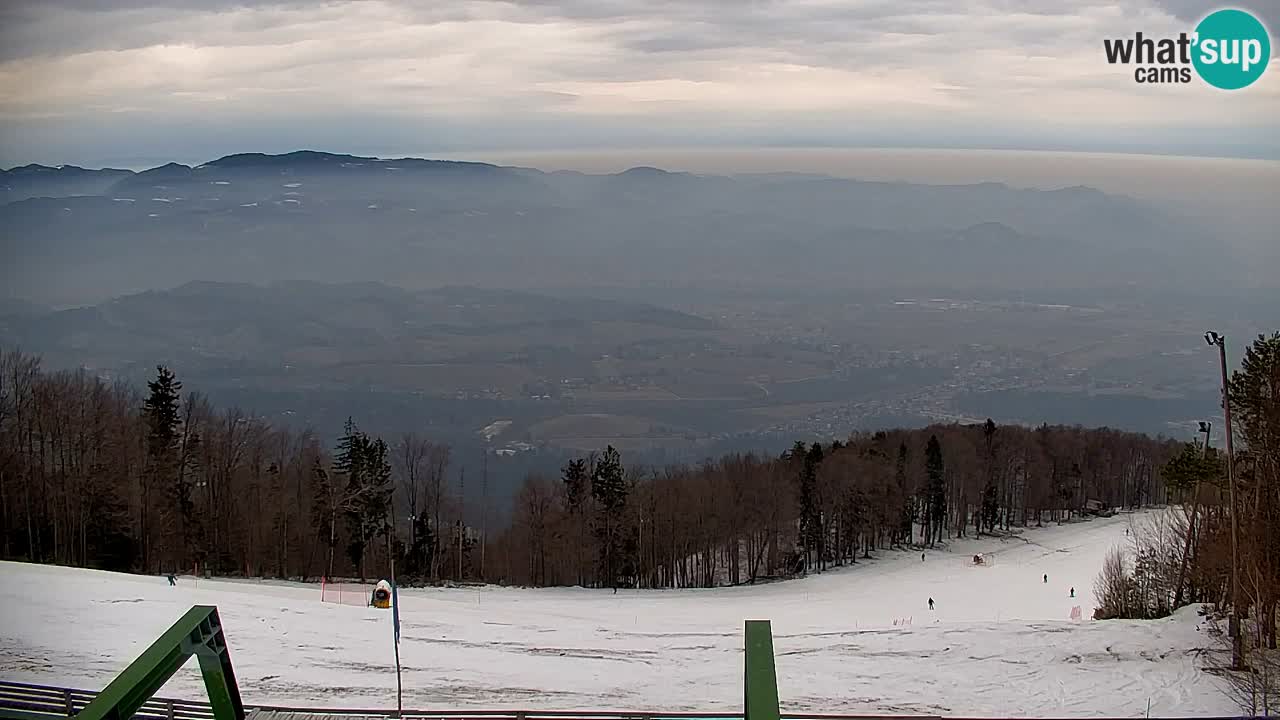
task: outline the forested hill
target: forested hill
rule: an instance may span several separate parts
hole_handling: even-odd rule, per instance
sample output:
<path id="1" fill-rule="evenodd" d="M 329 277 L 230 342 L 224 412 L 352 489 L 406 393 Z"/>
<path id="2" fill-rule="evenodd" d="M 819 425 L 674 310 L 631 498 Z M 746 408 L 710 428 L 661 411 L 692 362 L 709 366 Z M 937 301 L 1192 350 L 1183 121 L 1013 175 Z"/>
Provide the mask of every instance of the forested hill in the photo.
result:
<path id="1" fill-rule="evenodd" d="M 1104 428 L 947 425 L 855 435 L 842 442 L 796 447 L 779 457 L 729 455 L 694 466 L 637 467 L 610 448 L 566 464 L 559 477 L 529 476 L 506 514 L 497 512 L 492 494 L 467 504 L 463 484 L 484 483 L 484 475 L 456 471 L 448 446 L 411 433 L 376 439 L 359 430 L 358 416 L 337 443 L 309 432 L 273 426 L 238 408 L 217 408 L 162 368 L 145 390 L 78 372 L 41 372 L 38 359 L 11 351 L 0 356 L 0 547 L 5 558 L 146 572 L 204 570 L 219 574 L 285 577 L 380 576 L 391 552 L 410 581 L 471 580 L 527 584 L 690 586 L 748 582 L 822 569 L 897 547 L 937 544 L 955 536 L 993 532 L 1080 515 L 1092 499 L 1108 506 L 1133 506 L 1165 500 L 1160 468 L 1178 449 L 1177 443 Z"/>

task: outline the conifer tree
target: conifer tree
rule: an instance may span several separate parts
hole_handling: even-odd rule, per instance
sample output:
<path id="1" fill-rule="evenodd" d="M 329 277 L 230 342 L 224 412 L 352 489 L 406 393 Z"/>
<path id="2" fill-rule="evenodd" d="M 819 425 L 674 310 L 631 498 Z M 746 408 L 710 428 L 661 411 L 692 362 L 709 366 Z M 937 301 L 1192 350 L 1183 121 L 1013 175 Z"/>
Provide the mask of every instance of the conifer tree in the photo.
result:
<path id="1" fill-rule="evenodd" d="M 928 543 L 933 546 L 935 540 L 940 539 L 947 511 L 945 477 L 945 467 L 941 447 L 936 435 L 931 435 L 926 448 Z"/>
<path id="2" fill-rule="evenodd" d="M 994 530 L 999 516 L 999 498 L 997 476 L 996 441 L 997 426 L 989 417 L 983 427 L 985 473 L 986 477 L 982 492 L 980 512 L 978 520 L 978 535 L 982 534 L 984 526 L 989 531 Z"/>
<path id="3" fill-rule="evenodd" d="M 574 564 L 575 582 L 579 585 L 585 584 L 583 556 L 584 547 L 586 543 L 586 524 L 584 516 L 584 503 L 588 495 L 588 471 L 586 459 L 577 458 L 569 461 L 562 469 L 562 480 L 565 490 L 566 509 L 573 527 L 571 531 L 576 535 L 574 546 Z"/>
<path id="4" fill-rule="evenodd" d="M 175 571 L 179 560 L 176 550 L 183 528 L 181 522 L 182 509 L 190 502 L 189 494 L 183 483 L 176 483 L 178 472 L 178 443 L 180 435 L 181 419 L 179 409 L 181 384 L 171 370 L 164 366 L 157 366 L 156 379 L 147 383 L 149 393 L 143 407 L 143 413 L 147 423 L 146 465 L 143 471 L 141 519 L 143 563 L 145 570 L 151 570 L 157 560 L 152 549 L 157 537 L 165 550 L 160 562 L 166 565 L 165 570 Z M 158 517 L 158 526 L 152 521 Z"/>
<path id="5" fill-rule="evenodd" d="M 612 587 L 616 589 L 618 585 L 618 572 L 622 553 L 620 528 L 628 494 L 620 454 L 610 445 L 596 464 L 591 477 L 591 495 L 597 506 L 596 534 L 600 544 L 600 559 L 603 578 Z"/>

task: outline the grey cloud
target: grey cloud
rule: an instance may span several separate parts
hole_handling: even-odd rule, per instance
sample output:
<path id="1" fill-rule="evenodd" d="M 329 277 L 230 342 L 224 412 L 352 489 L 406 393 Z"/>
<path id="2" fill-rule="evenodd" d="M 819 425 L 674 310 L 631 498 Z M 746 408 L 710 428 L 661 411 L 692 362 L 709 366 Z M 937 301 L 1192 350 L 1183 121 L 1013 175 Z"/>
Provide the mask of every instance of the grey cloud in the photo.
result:
<path id="1" fill-rule="evenodd" d="M 876 0 L 840 5 L 795 4 L 776 0 L 657 0 L 649 3 L 630 0 L 518 0 L 513 4 L 489 0 L 465 0 L 449 3 L 401 4 L 399 9 L 419 23 L 466 20 L 488 11 L 514 8 L 514 18 L 527 22 L 576 21 L 592 24 L 603 32 L 615 32 L 622 47 L 640 53 L 669 53 L 766 48 L 806 51 L 828 45 L 857 52 L 854 43 L 888 33 L 944 36 L 954 31 L 961 7 L 950 0 Z M 199 18 L 247 8 L 256 11 L 246 31 L 288 26 L 317 5 L 300 0 L 53 0 L 46 2 L 15 0 L 0 10 L 0 60 L 92 50 L 122 50 L 169 42 L 200 44 L 203 33 Z M 1088 3 L 1072 3 L 1066 11 L 1061 3 L 1044 0 L 988 0 L 968 7 L 1023 15 L 1068 16 Z M 1044 23 L 1033 23 L 1025 31 L 1011 22 L 1012 41 L 1039 43 L 1052 40 L 1043 36 Z M 662 27 L 627 28 L 628 21 Z M 953 52 L 964 52 L 963 46 L 948 48 Z"/>
<path id="2" fill-rule="evenodd" d="M 140 4 L 122 3 L 120 7 L 108 7 L 108 3 L 54 3 L 46 5 L 14 4 L 0 9 L 0 61 L 102 50 L 118 51 L 176 42 L 198 42 L 203 28 L 192 22 L 193 12 L 208 13 L 210 9 L 193 3 L 191 8 L 176 6 L 145 6 Z M 271 27 L 270 16 L 262 16 L 259 30 Z M 229 3 L 222 9 L 235 9 Z M 90 5 L 102 7 L 80 7 Z"/>
<path id="3" fill-rule="evenodd" d="M 1226 7 L 1238 8 L 1252 13 L 1266 25 L 1273 36 L 1280 30 L 1280 3 L 1273 0 L 1156 0 L 1158 5 L 1180 19 L 1190 22 L 1196 22 L 1212 11 Z"/>
<path id="4" fill-rule="evenodd" d="M 313 6 L 317 3 L 306 0 L 38 0 L 34 3 L 30 0 L 15 0 L 10 4 L 99 13 L 126 10 L 160 9 L 198 11 L 214 11 L 247 7 L 276 7 L 283 6 L 304 7 Z"/>
<path id="5" fill-rule="evenodd" d="M 252 21 L 239 28 L 246 33 L 259 33 L 297 25 L 307 17 L 335 6 L 305 0 L 14 0 L 0 3 L 0 62 L 34 56 L 49 56 L 102 50 L 115 51 L 134 49 L 160 44 L 185 43 L 200 45 L 208 40 L 207 22 L 225 14 L 240 11 L 253 11 Z M 407 6 L 405 10 L 420 22 L 429 23 L 469 19 L 473 14 L 468 8 L 478 4 L 493 4 L 486 0 L 445 5 L 436 3 L 423 7 Z M 225 45 L 251 44 L 252 40 L 221 36 L 219 43 Z"/>
<path id="6" fill-rule="evenodd" d="M 1066 3 L 1055 0 L 873 0 L 857 3 L 796 3 L 777 0 L 456 0 L 312 3 L 301 0 L 0 0 L 0 82 L 7 66 L 48 78 L 61 67 L 51 59 L 94 50 L 128 51 L 177 44 L 213 49 L 192 60 L 194 71 L 156 78 L 128 52 L 122 87 L 80 91 L 72 82 L 42 108 L 0 94 L 0 109 L 69 116 L 68 129 L 101 117 L 94 104 L 136 108 L 113 119 L 123 137 L 143 124 L 183 126 L 192 116 L 221 118 L 244 139 L 297 136 L 281 129 L 294 121 L 360 108 L 353 116 L 397 128 L 411 116 L 461 143 L 536 144 L 567 136 L 577 145 L 608 137 L 627 142 L 726 136 L 742 141 L 887 143 L 1014 142 L 1039 133 L 1043 144 L 1071 144 L 1062 133 L 1097 144 L 1117 127 L 1136 127 L 1155 115 L 1164 125 L 1190 124 L 1175 102 L 1139 93 L 1108 70 L 1099 53 L 1102 34 L 1138 31 L 1152 8 L 1156 23 L 1202 15 L 1195 0 L 1084 0 Z M 1234 118 L 1255 120 L 1277 104 L 1275 92 L 1263 90 Z M 810 84 L 798 92 L 787 79 L 759 89 L 741 78 L 755 71 Z M 1106 105 L 1107 116 L 1077 117 L 1077 107 Z M 840 101 L 823 105 L 826 81 Z M 380 25 L 372 32 L 363 20 L 371 13 Z M 1248 0 L 1274 11 L 1280 4 Z M 286 118 L 272 125 L 262 113 Z M 846 87 L 865 82 L 859 95 Z M 1168 138 L 1187 139 L 1164 127 Z"/>

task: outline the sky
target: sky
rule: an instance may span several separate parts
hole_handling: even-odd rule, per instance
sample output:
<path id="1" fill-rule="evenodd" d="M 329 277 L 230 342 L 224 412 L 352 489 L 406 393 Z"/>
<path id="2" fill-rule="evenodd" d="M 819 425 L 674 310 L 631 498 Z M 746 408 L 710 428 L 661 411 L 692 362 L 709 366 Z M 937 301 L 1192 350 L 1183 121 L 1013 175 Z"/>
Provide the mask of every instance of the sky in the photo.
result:
<path id="1" fill-rule="evenodd" d="M 1174 36 L 1220 5 L 1206 0 L 848 0 L 430 0 L 337 0 L 333 2 L 186 0 L 6 0 L 0 4 L 0 167 L 28 163 L 144 166 L 170 160 L 198 162 L 241 151 L 279 152 L 302 148 L 386 155 L 656 147 L 858 147 L 1026 149 L 1280 159 L 1280 68 L 1273 68 L 1247 89 L 1226 93 L 1203 85 L 1138 85 L 1129 68 L 1106 64 L 1101 41 L 1109 37 Z M 1280 27 L 1280 1 L 1239 0 L 1271 28 Z"/>

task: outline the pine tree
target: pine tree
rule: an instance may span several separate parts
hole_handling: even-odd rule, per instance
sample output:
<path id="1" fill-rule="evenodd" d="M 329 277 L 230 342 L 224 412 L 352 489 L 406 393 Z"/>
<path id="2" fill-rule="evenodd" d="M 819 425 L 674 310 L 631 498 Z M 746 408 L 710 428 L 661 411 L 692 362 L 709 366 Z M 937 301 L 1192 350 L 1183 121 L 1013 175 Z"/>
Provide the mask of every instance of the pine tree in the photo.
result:
<path id="1" fill-rule="evenodd" d="M 378 539 L 385 539 L 391 534 L 391 505 L 394 486 L 392 480 L 392 471 L 388 456 L 388 447 L 381 437 L 371 440 L 365 435 L 363 444 L 364 454 L 362 465 L 364 483 L 360 491 L 358 506 L 361 512 L 362 524 L 362 535 L 366 546 Z"/>
<path id="2" fill-rule="evenodd" d="M 599 462 L 597 463 L 591 478 L 591 492 L 593 500 L 604 510 L 610 512 L 615 512 L 621 509 L 625 504 L 627 493 L 620 456 L 617 450 L 610 445 L 606 449 Z"/>
<path id="3" fill-rule="evenodd" d="M 388 447 L 381 438 L 372 438 L 360 430 L 349 417 L 334 453 L 332 476 L 317 465 L 314 471 L 316 517 L 312 518 L 328 545 L 328 573 L 332 573 L 334 547 L 337 541 L 336 520 L 340 514 L 346 523 L 348 543 L 346 547 L 348 557 L 363 579 L 367 576 L 366 567 L 367 551 L 375 540 L 389 537 L 391 532 L 391 502 L 394 489 Z M 428 534 L 427 538 L 434 541 L 434 536 Z"/>
<path id="4" fill-rule="evenodd" d="M 1215 448 L 1203 449 L 1194 442 L 1186 442 L 1179 453 L 1171 458 L 1161 469 L 1161 475 L 1170 488 L 1188 494 L 1200 483 L 1214 483 L 1224 474 L 1222 459 Z"/>
<path id="5" fill-rule="evenodd" d="M 947 511 L 946 499 L 945 468 L 941 447 L 936 435 L 931 435 L 927 444 L 926 454 L 927 495 L 928 541 L 931 546 L 940 537 Z"/>
<path id="6" fill-rule="evenodd" d="M 144 404 L 144 414 L 147 420 L 148 432 L 148 451 L 153 455 L 174 450 L 178 439 L 181 420 L 179 412 L 180 394 L 182 385 L 171 370 L 163 366 L 157 366 L 157 379 L 147 382 L 149 395 Z"/>
<path id="7" fill-rule="evenodd" d="M 1280 469 L 1280 382 L 1280 331 L 1270 336 L 1259 335 L 1253 344 L 1246 349 L 1241 361 L 1241 369 L 1233 373 L 1229 387 L 1233 415 L 1239 427 L 1239 434 L 1244 438 L 1248 452 L 1273 473 Z"/>
<path id="8" fill-rule="evenodd" d="M 562 478 L 566 491 L 567 504 L 570 512 L 575 512 L 579 510 L 587 492 L 587 468 L 585 459 L 572 459 L 562 469 Z"/>
<path id="9" fill-rule="evenodd" d="M 989 531 L 994 530 L 999 517 L 999 501 L 997 477 L 996 444 L 997 426 L 989 417 L 983 427 L 984 447 L 984 461 L 986 468 L 986 479 L 981 498 L 981 507 L 978 526 L 978 534 L 981 535 L 984 527 Z"/>
<path id="10" fill-rule="evenodd" d="M 586 525 L 584 517 L 584 502 L 587 496 L 588 469 L 586 459 L 571 459 L 562 469 L 562 480 L 565 490 L 566 508 L 576 535 L 574 543 L 575 566 L 574 568 L 576 585 L 584 585 L 585 581 L 582 555 L 586 541 L 585 535 Z"/>
<path id="11" fill-rule="evenodd" d="M 348 421 L 347 432 L 339 446 L 334 468 L 346 473 L 347 479 L 343 505 L 350 535 L 348 554 L 353 564 L 359 571 L 362 581 L 367 575 L 365 562 L 368 549 L 374 541 L 390 533 L 390 503 L 393 490 L 387 444 L 380 438 L 374 439 L 355 429 L 354 424 Z"/>
<path id="12" fill-rule="evenodd" d="M 817 484 L 817 470 L 823 459 L 824 455 L 821 444 L 815 442 L 808 448 L 801 442 L 797 441 L 789 455 L 790 461 L 796 469 L 800 512 L 799 543 L 804 552 L 804 564 L 806 571 L 813 562 L 815 552 L 820 562 L 822 555 L 822 530 L 819 498 Z"/>
<path id="13" fill-rule="evenodd" d="M 344 426 L 344 433 L 335 451 L 333 466 L 335 474 L 346 479 L 339 504 L 342 509 L 348 532 L 347 555 L 364 580 L 364 557 L 366 542 L 363 514 L 359 502 L 360 494 L 364 484 L 364 467 L 366 436 L 358 430 L 350 416 Z"/>
<path id="14" fill-rule="evenodd" d="M 336 474 L 350 475 L 355 464 L 359 462 L 357 446 L 360 434 L 356 425 L 350 415 L 344 424 L 344 435 L 340 438 L 334 454 L 333 467 Z"/>
<path id="15" fill-rule="evenodd" d="M 1241 369 L 1233 373 L 1229 386 L 1231 410 L 1237 422 L 1238 434 L 1244 441 L 1244 451 L 1237 451 L 1235 477 L 1244 491 L 1240 500 L 1241 532 L 1247 536 L 1246 544 L 1253 547 L 1241 549 L 1241 557 L 1256 558 L 1248 572 L 1255 577 L 1254 588 L 1246 591 L 1261 620 L 1261 635 L 1268 648 L 1275 649 L 1277 645 L 1276 613 L 1280 600 L 1280 331 L 1269 336 L 1261 335 L 1246 349 L 1241 361 Z"/>
<path id="16" fill-rule="evenodd" d="M 827 554 L 826 549 L 825 522 L 822 514 L 823 500 L 817 480 L 818 470 L 824 459 L 825 455 L 822 445 L 817 442 L 813 442 L 806 457 L 805 479 L 811 489 L 811 495 L 812 501 L 809 519 L 807 523 L 808 533 L 806 541 L 808 545 L 814 548 L 820 568 L 824 567 Z"/>
<path id="17" fill-rule="evenodd" d="M 597 463 L 591 477 L 591 495 L 597 506 L 596 534 L 600 544 L 602 577 L 614 588 L 618 588 L 619 572 L 619 561 L 623 555 L 621 524 L 628 493 L 619 452 L 610 445 Z"/>
<path id="18" fill-rule="evenodd" d="M 155 559 L 152 553 L 153 529 L 151 521 L 153 510 L 158 510 L 160 525 L 158 529 L 161 540 L 164 544 L 163 561 L 166 570 L 176 570 L 182 560 L 181 538 L 185 529 L 180 521 L 185 508 L 190 515 L 190 502 L 189 491 L 179 479 L 178 464 L 178 444 L 180 436 L 181 418 L 179 410 L 181 384 L 167 367 L 157 366 L 156 380 L 148 382 L 149 395 L 144 403 L 143 412 L 147 426 L 147 462 L 143 472 L 141 518 L 143 562 L 144 570 L 150 571 Z"/>

